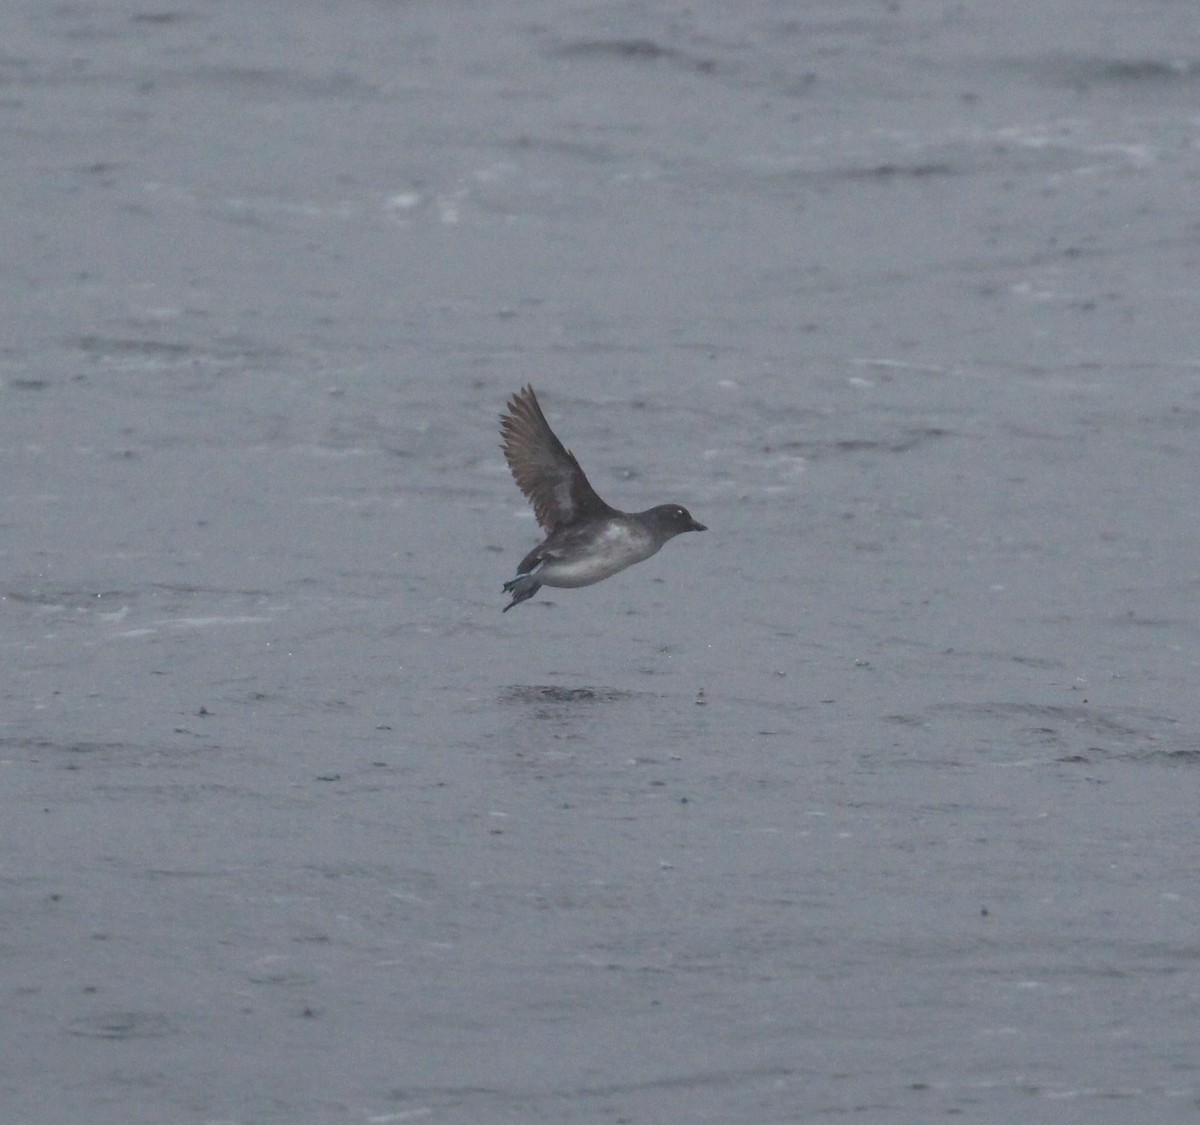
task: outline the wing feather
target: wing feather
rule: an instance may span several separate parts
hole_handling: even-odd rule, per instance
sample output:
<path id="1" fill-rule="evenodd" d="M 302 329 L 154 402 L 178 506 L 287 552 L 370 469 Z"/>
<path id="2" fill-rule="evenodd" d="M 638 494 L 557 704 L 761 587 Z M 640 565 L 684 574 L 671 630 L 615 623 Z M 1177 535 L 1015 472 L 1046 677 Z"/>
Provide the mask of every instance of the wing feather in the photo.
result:
<path id="1" fill-rule="evenodd" d="M 511 397 L 500 420 L 503 452 L 515 481 L 530 503 L 540 526 L 549 533 L 580 520 L 617 514 L 595 492 L 575 457 L 554 434 L 545 418 L 532 386 L 527 386 Z"/>

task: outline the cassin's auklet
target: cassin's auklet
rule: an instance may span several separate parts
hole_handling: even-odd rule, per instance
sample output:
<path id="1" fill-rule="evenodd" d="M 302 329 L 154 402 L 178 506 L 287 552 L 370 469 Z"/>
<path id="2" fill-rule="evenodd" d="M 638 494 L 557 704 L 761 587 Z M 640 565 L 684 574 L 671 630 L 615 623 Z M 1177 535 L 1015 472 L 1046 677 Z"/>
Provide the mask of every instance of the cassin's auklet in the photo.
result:
<path id="1" fill-rule="evenodd" d="M 500 419 L 503 451 L 515 481 L 532 506 L 538 522 L 547 535 L 520 563 L 516 577 L 502 588 L 513 596 L 503 612 L 532 597 L 542 585 L 570 588 L 594 584 L 657 553 L 667 540 L 684 532 L 708 530 L 678 504 L 664 504 L 639 513 L 625 513 L 612 508 L 597 495 L 573 454 L 562 445 L 547 423 L 531 385 L 513 395 Z"/>

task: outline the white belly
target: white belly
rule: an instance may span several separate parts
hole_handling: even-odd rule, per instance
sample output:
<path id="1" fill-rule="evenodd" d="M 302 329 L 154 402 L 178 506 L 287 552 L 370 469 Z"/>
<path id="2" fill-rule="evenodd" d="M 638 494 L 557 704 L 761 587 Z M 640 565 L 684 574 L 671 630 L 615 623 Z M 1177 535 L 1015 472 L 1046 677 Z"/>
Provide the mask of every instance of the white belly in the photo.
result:
<path id="1" fill-rule="evenodd" d="M 656 553 L 657 548 L 650 536 L 641 534 L 610 524 L 592 547 L 580 557 L 572 559 L 570 550 L 565 558 L 555 553 L 550 555 L 537 573 L 537 580 L 547 586 L 569 588 L 585 586 L 601 581 Z"/>

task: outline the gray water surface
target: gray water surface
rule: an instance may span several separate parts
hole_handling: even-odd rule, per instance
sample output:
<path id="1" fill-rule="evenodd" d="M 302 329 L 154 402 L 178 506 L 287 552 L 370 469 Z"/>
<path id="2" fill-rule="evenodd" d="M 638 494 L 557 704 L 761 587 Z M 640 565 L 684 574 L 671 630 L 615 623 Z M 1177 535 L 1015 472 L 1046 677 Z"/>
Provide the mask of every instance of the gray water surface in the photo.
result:
<path id="1" fill-rule="evenodd" d="M 1197 834 L 1200 427 L 1200 26 L 1191 0 L 1015 3 L 295 3 L 14 3 L 0 11 L 0 657 L 0 1121 L 22 1125 L 213 1123 L 639 1123 L 1192 1121 L 1200 1111 L 1200 841 Z M 498 451 L 497 414 L 525 381 L 606 500 L 627 510 L 680 501 L 711 529 L 594 588 L 552 591 L 503 616 L 501 587 L 538 533 Z"/>

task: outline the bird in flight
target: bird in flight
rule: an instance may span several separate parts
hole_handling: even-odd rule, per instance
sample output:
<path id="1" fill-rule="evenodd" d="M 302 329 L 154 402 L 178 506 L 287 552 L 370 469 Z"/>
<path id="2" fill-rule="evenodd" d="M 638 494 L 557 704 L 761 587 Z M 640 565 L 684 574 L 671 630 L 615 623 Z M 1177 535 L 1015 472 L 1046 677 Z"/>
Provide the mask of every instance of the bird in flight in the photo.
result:
<path id="1" fill-rule="evenodd" d="M 542 585 L 571 588 L 594 584 L 656 554 L 670 538 L 685 532 L 708 530 L 678 504 L 663 504 L 636 514 L 615 510 L 597 495 L 573 454 L 563 446 L 547 422 L 531 385 L 513 395 L 500 419 L 502 449 L 516 483 L 529 501 L 546 536 L 519 564 L 515 578 L 505 583 L 503 589 L 513 597 L 503 612 L 534 596 Z"/>

